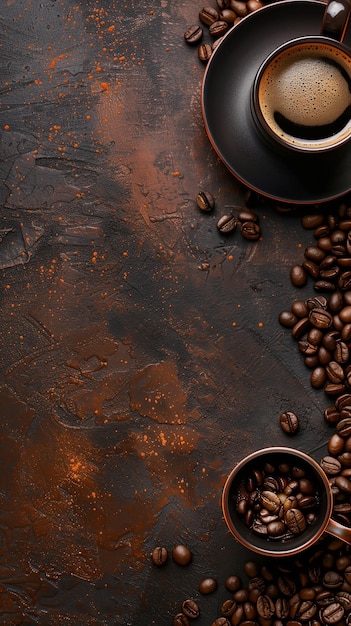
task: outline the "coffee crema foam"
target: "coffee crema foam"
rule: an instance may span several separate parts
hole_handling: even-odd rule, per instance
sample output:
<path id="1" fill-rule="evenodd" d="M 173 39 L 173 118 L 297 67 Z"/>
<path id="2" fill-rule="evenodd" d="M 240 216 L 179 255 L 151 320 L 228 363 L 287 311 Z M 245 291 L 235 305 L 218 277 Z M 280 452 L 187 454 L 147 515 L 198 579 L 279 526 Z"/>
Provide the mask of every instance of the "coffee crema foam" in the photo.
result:
<path id="1" fill-rule="evenodd" d="M 328 146 L 351 133 L 351 59 L 340 50 L 323 43 L 307 43 L 298 45 L 281 52 L 264 71 L 260 81 L 259 94 L 260 108 L 265 121 L 274 133 L 289 143 L 309 147 L 314 144 Z"/>

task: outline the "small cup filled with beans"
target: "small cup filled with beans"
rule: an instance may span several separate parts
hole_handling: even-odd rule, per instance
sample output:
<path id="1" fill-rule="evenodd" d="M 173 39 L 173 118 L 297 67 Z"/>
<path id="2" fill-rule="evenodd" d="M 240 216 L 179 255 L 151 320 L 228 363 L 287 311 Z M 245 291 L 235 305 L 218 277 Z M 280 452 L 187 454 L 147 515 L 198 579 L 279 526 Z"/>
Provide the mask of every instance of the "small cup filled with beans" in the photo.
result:
<path id="1" fill-rule="evenodd" d="M 326 532 L 339 537 L 351 545 L 351 529 L 331 519 L 333 504 L 333 496 L 329 481 L 321 466 L 312 458 L 306 454 L 292 448 L 282 447 L 271 447 L 257 451 L 242 459 L 230 473 L 223 488 L 222 499 L 222 508 L 225 521 L 231 533 L 241 544 L 259 554 L 281 557 L 294 555 L 311 546 Z"/>

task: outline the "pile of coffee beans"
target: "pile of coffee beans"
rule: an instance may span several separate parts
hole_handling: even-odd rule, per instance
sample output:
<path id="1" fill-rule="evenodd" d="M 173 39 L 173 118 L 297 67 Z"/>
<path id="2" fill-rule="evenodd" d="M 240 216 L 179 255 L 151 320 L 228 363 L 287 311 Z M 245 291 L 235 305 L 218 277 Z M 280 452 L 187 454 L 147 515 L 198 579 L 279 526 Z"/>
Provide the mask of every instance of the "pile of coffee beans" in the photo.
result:
<path id="1" fill-rule="evenodd" d="M 233 493 L 236 503 L 237 512 L 247 527 L 251 529 L 255 534 L 268 540 L 286 541 L 301 533 L 316 520 L 319 502 L 318 492 L 315 485 L 310 478 L 306 476 L 306 471 L 301 467 L 293 466 L 288 463 L 281 463 L 276 466 L 270 463 L 266 463 L 253 469 L 243 478 L 238 486 L 234 488 Z"/>
<path id="2" fill-rule="evenodd" d="M 253 560 L 245 562 L 241 576 L 235 573 L 228 576 L 223 583 L 229 596 L 220 602 L 219 615 L 210 626 L 319 626 L 323 625 L 349 626 L 351 622 L 351 560 L 350 547 L 340 540 L 323 538 L 314 547 L 297 558 L 271 561 L 263 565 Z M 201 600 L 195 590 L 193 597 L 186 598 L 180 605 L 180 611 L 173 617 L 172 626 L 188 626 L 202 613 Z M 215 592 L 218 588 L 217 580 L 211 578 L 211 593 Z M 197 589 L 201 593 L 202 580 Z"/>
<path id="3" fill-rule="evenodd" d="M 217 0 L 216 6 L 206 6 L 201 9 L 198 14 L 198 22 L 189 26 L 184 33 L 184 38 L 187 44 L 197 47 L 199 60 L 204 63 L 207 63 L 211 57 L 213 52 L 218 44 L 229 29 L 238 24 L 241 19 L 247 15 L 265 6 L 260 0 Z M 210 37 L 210 41 L 203 41 L 205 27 Z"/>

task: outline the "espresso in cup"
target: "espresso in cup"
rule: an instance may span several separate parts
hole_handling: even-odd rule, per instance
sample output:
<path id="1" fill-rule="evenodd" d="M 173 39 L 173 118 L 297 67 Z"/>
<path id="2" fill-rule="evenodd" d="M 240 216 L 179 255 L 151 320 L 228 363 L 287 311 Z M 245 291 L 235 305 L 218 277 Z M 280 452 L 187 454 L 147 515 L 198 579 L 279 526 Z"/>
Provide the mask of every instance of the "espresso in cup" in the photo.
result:
<path id="1" fill-rule="evenodd" d="M 258 72 L 254 87 L 254 110 L 261 128 L 270 138 L 287 147 L 301 151 L 314 152 L 329 150 L 341 145 L 351 139 L 351 54 L 340 44 L 324 37 L 306 37 L 283 45 L 268 58 Z"/>

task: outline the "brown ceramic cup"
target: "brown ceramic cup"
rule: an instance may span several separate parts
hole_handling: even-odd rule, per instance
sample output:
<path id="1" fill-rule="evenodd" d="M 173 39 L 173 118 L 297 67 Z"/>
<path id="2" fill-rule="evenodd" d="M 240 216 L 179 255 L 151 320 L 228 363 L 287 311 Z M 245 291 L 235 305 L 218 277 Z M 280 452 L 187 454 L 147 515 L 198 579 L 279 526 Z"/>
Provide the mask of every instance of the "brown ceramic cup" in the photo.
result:
<path id="1" fill-rule="evenodd" d="M 222 509 L 225 521 L 229 530 L 237 541 L 245 547 L 256 553 L 267 556 L 279 557 L 292 556 L 312 546 L 325 532 L 342 540 L 351 545 L 351 528 L 346 527 L 331 519 L 333 504 L 333 498 L 328 478 L 318 463 L 308 455 L 296 449 L 284 447 L 268 447 L 254 452 L 240 461 L 230 473 L 225 483 L 222 494 Z M 276 466 L 287 463 L 292 467 L 299 467 L 305 470 L 306 477 L 310 479 L 315 487 L 319 504 L 316 519 L 300 534 L 286 540 L 270 539 L 256 534 L 245 522 L 239 514 L 237 510 L 239 487 L 246 478 L 256 469 L 263 466 L 266 462 Z"/>

